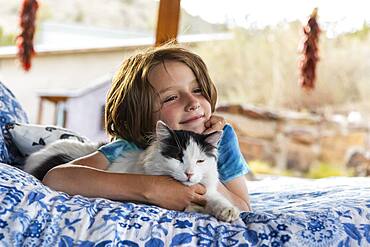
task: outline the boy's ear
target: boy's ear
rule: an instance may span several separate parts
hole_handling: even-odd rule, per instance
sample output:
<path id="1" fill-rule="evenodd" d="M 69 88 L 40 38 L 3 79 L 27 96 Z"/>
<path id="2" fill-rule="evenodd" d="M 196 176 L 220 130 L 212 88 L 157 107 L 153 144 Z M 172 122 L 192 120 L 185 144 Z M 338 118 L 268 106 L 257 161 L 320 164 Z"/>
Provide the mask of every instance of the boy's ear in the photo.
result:
<path id="1" fill-rule="evenodd" d="M 216 131 L 206 135 L 205 140 L 205 141 L 214 146 L 217 147 L 217 146 L 221 139 L 223 132 L 221 129 L 220 131 Z"/>
<path id="2" fill-rule="evenodd" d="M 156 124 L 156 134 L 157 140 L 162 140 L 170 136 L 171 134 L 171 130 L 163 121 L 159 120 Z"/>

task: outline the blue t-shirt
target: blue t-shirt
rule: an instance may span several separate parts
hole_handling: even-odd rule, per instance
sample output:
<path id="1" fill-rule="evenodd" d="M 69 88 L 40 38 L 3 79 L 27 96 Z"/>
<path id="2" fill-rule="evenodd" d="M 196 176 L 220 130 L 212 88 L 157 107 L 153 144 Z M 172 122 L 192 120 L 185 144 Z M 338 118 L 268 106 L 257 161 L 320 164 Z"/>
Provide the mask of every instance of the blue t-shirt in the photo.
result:
<path id="1" fill-rule="evenodd" d="M 223 130 L 223 135 L 218 147 L 218 169 L 220 180 L 224 183 L 228 182 L 238 177 L 246 174 L 249 170 L 247 163 L 244 158 L 240 151 L 238 140 L 235 132 L 231 125 L 226 124 Z M 114 162 L 123 152 L 134 150 L 141 150 L 136 145 L 123 139 L 118 139 L 99 148 L 98 150 L 107 158 L 110 163 Z"/>

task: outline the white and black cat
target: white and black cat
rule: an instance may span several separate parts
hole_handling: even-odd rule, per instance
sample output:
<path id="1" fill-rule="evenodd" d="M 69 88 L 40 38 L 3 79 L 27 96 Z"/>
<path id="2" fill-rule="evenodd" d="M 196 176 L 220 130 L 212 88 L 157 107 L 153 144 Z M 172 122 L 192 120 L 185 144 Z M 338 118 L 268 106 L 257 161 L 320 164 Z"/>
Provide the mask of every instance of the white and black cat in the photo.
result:
<path id="1" fill-rule="evenodd" d="M 172 130 L 164 123 L 158 120 L 156 127 L 156 138 L 148 148 L 143 151 L 138 151 L 126 152 L 110 165 L 108 170 L 113 172 L 130 173 L 154 175 L 168 175 L 181 182 L 186 185 L 191 185 L 199 183 L 203 184 L 207 189 L 206 197 L 207 203 L 205 207 L 201 207 L 196 205 L 192 205 L 185 210 L 208 213 L 223 221 L 235 221 L 239 216 L 239 210 L 221 194 L 217 190 L 218 181 L 217 160 L 217 145 L 222 135 L 222 131 L 217 131 L 207 135 L 202 135 L 190 131 Z M 31 155 L 26 161 L 25 170 L 34 175 L 40 179 L 45 175 L 47 171 L 58 164 L 62 164 L 96 151 L 98 146 L 93 144 L 79 143 L 81 142 L 70 140 L 58 141 Z"/>

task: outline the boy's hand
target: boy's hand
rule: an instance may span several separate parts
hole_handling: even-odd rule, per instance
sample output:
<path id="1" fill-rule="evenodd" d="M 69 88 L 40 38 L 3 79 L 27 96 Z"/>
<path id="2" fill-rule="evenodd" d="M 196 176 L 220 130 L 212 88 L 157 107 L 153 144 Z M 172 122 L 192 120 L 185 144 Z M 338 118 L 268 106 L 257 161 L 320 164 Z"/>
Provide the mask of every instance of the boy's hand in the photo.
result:
<path id="1" fill-rule="evenodd" d="M 191 186 L 186 186 L 170 177 L 166 176 L 148 176 L 148 184 L 150 185 L 148 189 L 144 194 L 146 195 L 147 202 L 157 205 L 161 207 L 173 210 L 177 210 L 181 211 L 188 207 L 192 203 L 205 206 L 206 202 L 205 194 L 207 190 L 204 186 L 200 184 L 196 184 Z"/>
<path id="2" fill-rule="evenodd" d="M 223 130 L 224 127 L 226 123 L 226 120 L 221 116 L 216 115 L 212 115 L 209 120 L 205 123 L 205 131 L 201 134 L 208 134 L 217 131 Z"/>

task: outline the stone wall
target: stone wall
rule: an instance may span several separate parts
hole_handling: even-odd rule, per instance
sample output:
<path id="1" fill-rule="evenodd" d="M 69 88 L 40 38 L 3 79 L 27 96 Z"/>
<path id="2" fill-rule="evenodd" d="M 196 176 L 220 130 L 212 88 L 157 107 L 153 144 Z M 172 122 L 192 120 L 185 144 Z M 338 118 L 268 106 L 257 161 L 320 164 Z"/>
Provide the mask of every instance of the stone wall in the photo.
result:
<path id="1" fill-rule="evenodd" d="M 218 107 L 217 113 L 224 116 L 228 122 L 232 124 L 238 135 L 240 146 L 243 153 L 247 160 L 260 160 L 268 162 L 281 169 L 291 169 L 303 172 L 306 172 L 313 163 L 319 161 L 342 167 L 346 164 L 348 157 L 350 151 L 356 148 L 369 149 L 369 129 L 366 123 L 360 122 L 355 124 L 341 121 L 331 116 L 325 116 L 321 114 L 304 113 L 287 111 L 271 111 L 253 106 L 243 105 L 226 105 Z"/>

